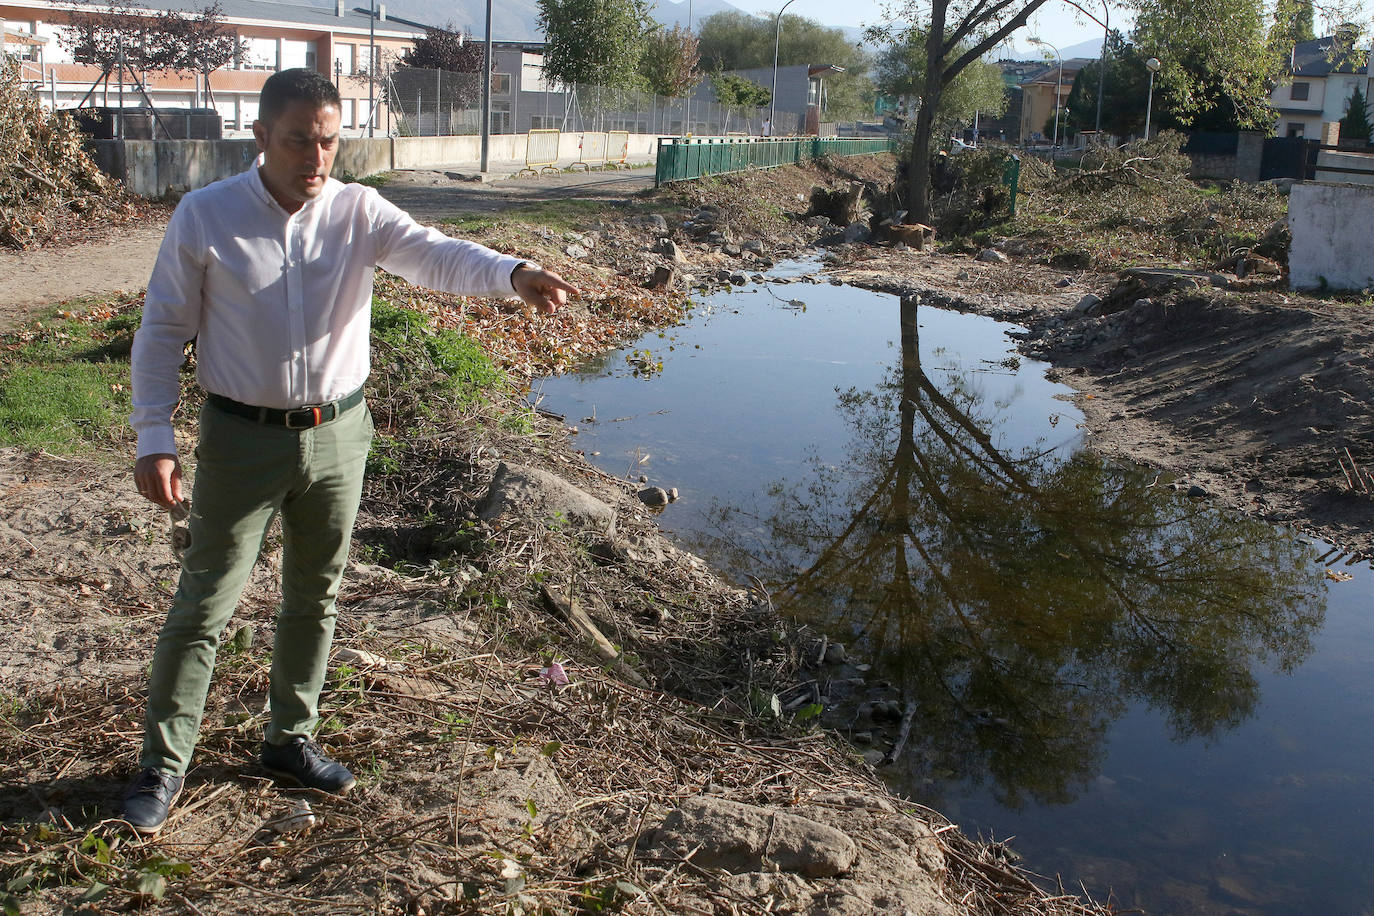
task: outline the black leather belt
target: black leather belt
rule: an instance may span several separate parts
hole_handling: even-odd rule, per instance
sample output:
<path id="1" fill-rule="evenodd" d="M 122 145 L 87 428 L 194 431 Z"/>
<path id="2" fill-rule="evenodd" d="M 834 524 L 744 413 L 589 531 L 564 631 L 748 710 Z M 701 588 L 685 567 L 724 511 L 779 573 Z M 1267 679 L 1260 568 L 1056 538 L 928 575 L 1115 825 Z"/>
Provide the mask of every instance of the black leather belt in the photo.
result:
<path id="1" fill-rule="evenodd" d="M 207 393 L 207 402 L 224 411 L 265 425 L 283 427 L 289 429 L 309 429 L 333 420 L 363 401 L 363 388 L 361 387 L 340 399 L 319 405 L 312 405 L 291 409 L 279 409 L 250 405 L 213 393 Z"/>

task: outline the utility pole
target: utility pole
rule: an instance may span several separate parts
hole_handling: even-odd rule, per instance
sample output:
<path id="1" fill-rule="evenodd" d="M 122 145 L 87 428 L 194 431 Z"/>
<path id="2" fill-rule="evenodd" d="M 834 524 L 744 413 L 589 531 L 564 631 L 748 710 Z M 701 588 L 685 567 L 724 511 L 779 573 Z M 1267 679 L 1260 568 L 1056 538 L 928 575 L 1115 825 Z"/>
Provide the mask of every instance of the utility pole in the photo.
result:
<path id="1" fill-rule="evenodd" d="M 369 72 L 368 82 L 369 86 L 368 138 L 375 136 L 375 115 L 376 99 L 375 90 L 376 58 L 375 27 L 377 15 L 376 0 L 371 0 L 370 12 L 368 62 Z"/>
<path id="2" fill-rule="evenodd" d="M 481 77 L 482 92 L 481 121 L 480 171 L 484 173 L 488 171 L 491 112 L 491 82 L 493 45 L 492 36 L 492 0 L 486 0 L 485 33 L 483 67 Z"/>

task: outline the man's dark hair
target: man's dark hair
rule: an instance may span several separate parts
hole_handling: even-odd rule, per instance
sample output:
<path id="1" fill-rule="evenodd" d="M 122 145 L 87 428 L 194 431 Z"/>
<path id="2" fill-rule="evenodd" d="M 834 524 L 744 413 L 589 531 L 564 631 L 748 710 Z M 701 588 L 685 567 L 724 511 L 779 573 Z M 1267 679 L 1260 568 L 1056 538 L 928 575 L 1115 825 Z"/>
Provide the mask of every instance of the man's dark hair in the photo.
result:
<path id="1" fill-rule="evenodd" d="M 342 110 L 340 95 L 334 84 L 323 75 L 311 69 L 296 68 L 279 71 L 268 78 L 264 84 L 260 93 L 258 119 L 266 123 L 272 123 L 292 101 L 306 101 L 318 108 L 331 105 L 337 109 Z"/>

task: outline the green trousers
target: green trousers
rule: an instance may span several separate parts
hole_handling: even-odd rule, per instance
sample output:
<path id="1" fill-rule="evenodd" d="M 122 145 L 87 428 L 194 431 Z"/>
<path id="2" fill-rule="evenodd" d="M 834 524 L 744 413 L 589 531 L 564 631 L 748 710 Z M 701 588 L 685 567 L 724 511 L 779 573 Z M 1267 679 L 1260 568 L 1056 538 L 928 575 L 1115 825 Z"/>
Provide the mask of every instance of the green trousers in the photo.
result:
<path id="1" fill-rule="evenodd" d="M 270 719 L 265 738 L 275 744 L 312 733 L 318 719 L 318 697 L 322 687 L 335 623 L 335 599 L 346 561 L 373 430 L 371 416 L 365 405 L 355 406 L 334 420 L 305 431 L 263 425 L 207 405 L 202 409 L 190 521 L 191 544 L 183 554 L 179 585 L 156 646 L 150 677 L 141 765 L 178 775 L 186 773 L 197 738 L 222 631 L 229 622 L 274 516 L 282 515 L 282 601 L 278 617 L 270 680 Z"/>

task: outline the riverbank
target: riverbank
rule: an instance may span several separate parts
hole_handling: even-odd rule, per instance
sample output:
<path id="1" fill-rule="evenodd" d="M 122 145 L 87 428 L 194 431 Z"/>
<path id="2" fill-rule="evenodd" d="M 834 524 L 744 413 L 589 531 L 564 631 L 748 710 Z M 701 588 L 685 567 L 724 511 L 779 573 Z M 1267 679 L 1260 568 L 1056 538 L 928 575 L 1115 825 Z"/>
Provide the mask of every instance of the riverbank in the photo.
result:
<path id="1" fill-rule="evenodd" d="M 154 843 L 131 842 L 106 822 L 134 765 L 145 665 L 177 573 L 166 520 L 133 494 L 127 472 L 127 348 L 139 302 L 133 293 L 69 307 L 5 339 L 7 396 L 49 370 L 60 386 L 102 395 L 109 412 L 72 423 L 72 444 L 0 448 L 0 611 L 12 637 L 0 651 L 5 723 L 0 749 L 0 885 L 23 913 L 136 906 L 158 912 L 346 912 L 1091 913 L 1091 905 L 1034 888 L 1005 847 L 972 842 L 939 815 L 892 796 L 855 751 L 815 725 L 816 699 L 837 658 L 822 638 L 775 616 L 764 593 L 736 588 L 659 536 L 638 482 L 609 478 L 580 460 L 562 424 L 527 410 L 482 368 L 489 357 L 517 381 L 555 369 L 683 314 L 684 273 L 717 284 L 808 248 L 824 228 L 790 219 L 800 187 L 849 179 L 823 167 L 801 175 L 767 173 L 742 186 L 718 181 L 610 207 L 557 204 L 513 220 L 463 219 L 458 230 L 556 267 L 588 293 L 555 319 L 540 319 L 501 303 L 429 295 L 387 279 L 378 294 L 415 312 L 379 308 L 370 399 L 379 427 L 320 728 L 321 741 L 359 774 L 361 791 L 342 801 L 277 791 L 251 764 L 263 719 L 280 549 L 273 535 L 226 636 L 196 764 L 172 824 Z M 178 436 L 189 453 L 196 396 L 190 378 Z M 461 327 L 491 355 L 479 357 L 444 332 Z M 689 221 L 676 255 L 659 241 Z M 672 260 L 663 291 L 642 284 Z"/>

